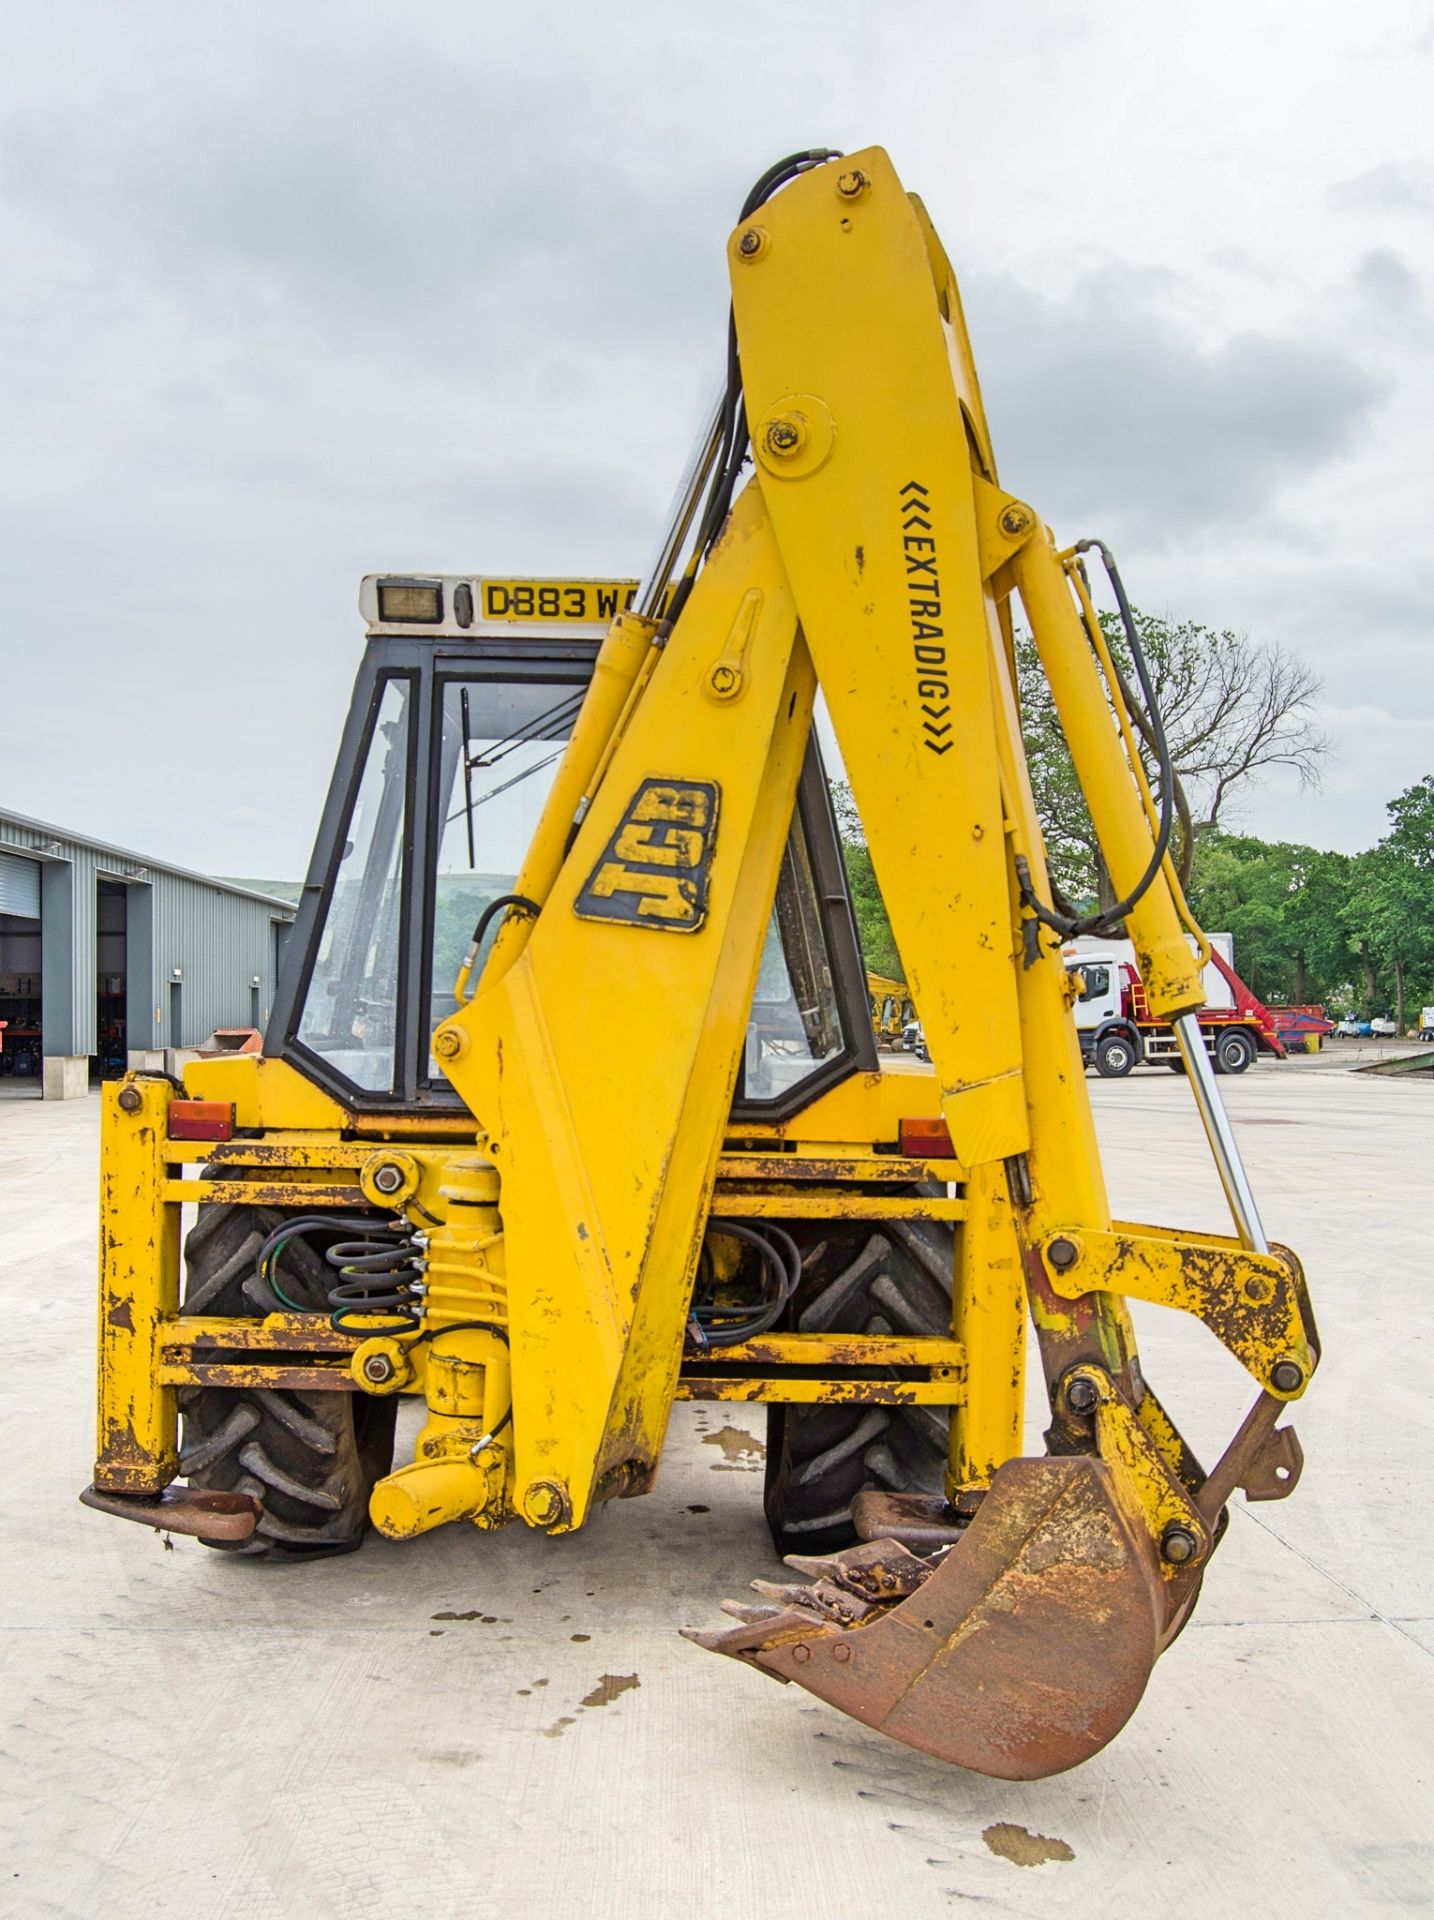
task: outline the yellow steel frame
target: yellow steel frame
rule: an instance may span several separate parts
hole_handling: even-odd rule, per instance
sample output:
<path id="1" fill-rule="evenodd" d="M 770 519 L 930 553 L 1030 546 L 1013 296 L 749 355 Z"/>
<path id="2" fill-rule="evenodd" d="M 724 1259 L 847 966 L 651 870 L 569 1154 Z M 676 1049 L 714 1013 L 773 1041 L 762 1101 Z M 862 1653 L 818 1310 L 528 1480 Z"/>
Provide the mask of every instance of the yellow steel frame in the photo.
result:
<path id="1" fill-rule="evenodd" d="M 1136 1487 L 1153 1531 L 1177 1518 L 1204 1544 L 1181 1442 L 1140 1379 L 1126 1297 L 1158 1301 L 1201 1318 L 1270 1391 L 1279 1360 L 1293 1362 L 1301 1391 L 1317 1358 L 1298 1264 L 1222 1240 L 1112 1222 L 1059 954 L 1032 923 L 1017 864 L 1039 893 L 1049 884 L 1021 743 L 1012 646 L 1012 595 L 1024 606 L 1117 892 L 1133 886 L 1152 851 L 1148 790 L 1118 727 L 1064 556 L 1032 508 L 999 486 L 954 277 L 926 214 L 875 148 L 783 190 L 730 243 L 733 299 L 757 476 L 740 496 L 673 630 L 629 614 L 615 624 L 516 889 L 541 911 L 513 914 L 433 1044 L 473 1121 L 354 1116 L 280 1062 L 239 1059 L 190 1067 L 189 1092 L 232 1102 L 244 1137 L 208 1156 L 236 1179 L 184 1177 L 198 1150 L 166 1139 L 167 1085 L 135 1077 L 106 1092 L 101 1247 L 99 1487 L 131 1495 L 157 1492 L 175 1473 L 175 1390 L 193 1384 L 375 1387 L 362 1361 L 381 1353 L 390 1390 L 424 1394 L 430 1411 L 417 1459 L 379 1486 L 374 1516 L 399 1536 L 456 1516 L 491 1526 L 512 1513 L 554 1532 L 581 1525 L 595 1501 L 650 1485 L 674 1398 L 934 1404 L 952 1408 L 950 1493 L 980 1490 L 1020 1450 L 1028 1305 L 1057 1403 L 1075 1368 L 1093 1383 L 1096 1443 Z M 729 1118 L 759 958 L 819 682 L 824 691 L 934 1064 L 931 1074 L 858 1074 L 786 1122 L 732 1131 Z M 430 1306 L 424 1340 L 335 1332 L 321 1316 L 277 1315 L 257 1324 L 184 1319 L 177 1305 L 179 1207 L 198 1200 L 310 1207 L 396 1204 L 373 1185 L 374 1165 L 400 1156 L 404 1195 L 439 1224 L 447 1306 Z M 684 1361 L 683 1332 L 699 1249 L 714 1211 L 768 1219 L 950 1220 L 957 1238 L 951 1337 L 931 1340 L 785 1334 Z M 680 933 L 593 913 L 583 891 L 608 847 L 661 845 L 629 809 L 652 782 L 694 783 L 708 796 L 678 835 L 705 860 L 705 899 Z M 1165 1020 L 1200 1004 L 1200 983 L 1168 863 L 1128 917 L 1152 1008 Z M 892 1150 L 902 1115 L 944 1116 L 956 1157 L 925 1163 Z M 508 1347 L 461 1325 L 470 1299 L 504 1315 Z"/>

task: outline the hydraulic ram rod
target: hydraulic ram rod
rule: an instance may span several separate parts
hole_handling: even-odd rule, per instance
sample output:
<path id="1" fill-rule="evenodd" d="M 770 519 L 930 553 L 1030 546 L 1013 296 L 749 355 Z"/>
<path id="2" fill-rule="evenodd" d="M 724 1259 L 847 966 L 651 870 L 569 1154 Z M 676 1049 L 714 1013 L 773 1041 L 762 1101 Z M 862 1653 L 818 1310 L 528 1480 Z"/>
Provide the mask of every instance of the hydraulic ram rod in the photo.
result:
<path id="1" fill-rule="evenodd" d="M 1217 1169 L 1243 1246 L 1251 1252 L 1269 1253 L 1269 1245 L 1199 1026 L 1196 1013 L 1180 1014 L 1173 1022 L 1175 1035 Z"/>

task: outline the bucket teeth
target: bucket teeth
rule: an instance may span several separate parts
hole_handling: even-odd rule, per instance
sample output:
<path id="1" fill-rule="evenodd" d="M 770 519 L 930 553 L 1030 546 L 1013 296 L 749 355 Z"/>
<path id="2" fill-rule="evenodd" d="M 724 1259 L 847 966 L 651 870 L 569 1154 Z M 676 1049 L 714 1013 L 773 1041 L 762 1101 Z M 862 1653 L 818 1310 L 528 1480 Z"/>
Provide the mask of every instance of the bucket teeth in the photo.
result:
<path id="1" fill-rule="evenodd" d="M 785 1564 L 818 1580 L 829 1581 L 850 1594 L 870 1602 L 888 1602 L 902 1599 L 915 1592 L 932 1571 L 932 1564 L 890 1539 L 868 1542 L 830 1556 L 786 1555 Z"/>
<path id="2" fill-rule="evenodd" d="M 768 1622 L 778 1617 L 785 1610 L 775 1605 L 754 1605 L 736 1600 L 725 1600 L 720 1603 L 721 1611 L 730 1617 L 749 1625 Z"/>
<path id="3" fill-rule="evenodd" d="M 686 1627 L 679 1629 L 682 1637 L 707 1650 L 739 1658 L 753 1656 L 772 1647 L 793 1642 L 806 1643 L 839 1630 L 815 1619 L 810 1609 L 749 1609 L 757 1618 L 732 1628 L 711 1630 Z M 738 1608 L 742 1603 L 727 1603 Z"/>
<path id="4" fill-rule="evenodd" d="M 822 1617 L 846 1625 L 864 1619 L 872 1610 L 873 1604 L 828 1579 L 819 1579 L 809 1586 L 775 1583 L 758 1580 L 751 1583 L 753 1591 L 771 1600 L 793 1607 L 809 1609 Z"/>
<path id="5" fill-rule="evenodd" d="M 872 1542 L 826 1557 L 786 1556 L 786 1565 L 816 1576 L 811 1585 L 753 1580 L 751 1588 L 766 1604 L 755 1605 L 731 1599 L 721 1603 L 722 1611 L 742 1624 L 734 1628 L 715 1630 L 681 1629 L 683 1636 L 708 1650 L 748 1659 L 775 1645 L 859 1626 L 881 1615 L 886 1606 L 912 1594 L 932 1569 L 894 1541 Z"/>

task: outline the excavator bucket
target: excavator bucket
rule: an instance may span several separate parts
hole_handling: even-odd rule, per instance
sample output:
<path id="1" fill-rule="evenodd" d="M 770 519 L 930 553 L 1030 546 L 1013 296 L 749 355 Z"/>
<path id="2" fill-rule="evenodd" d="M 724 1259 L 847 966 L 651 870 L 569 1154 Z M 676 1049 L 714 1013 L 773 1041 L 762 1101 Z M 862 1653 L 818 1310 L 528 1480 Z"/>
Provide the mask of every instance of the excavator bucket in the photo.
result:
<path id="1" fill-rule="evenodd" d="M 818 1576 L 812 1586 L 755 1584 L 769 1604 L 728 1607 L 743 1623 L 722 1633 L 686 1630 L 686 1637 L 800 1686 L 874 1729 L 943 1761 L 996 1777 L 1028 1781 L 1071 1768 L 1093 1755 L 1119 1732 L 1138 1704 L 1164 1638 L 1168 1612 L 1165 1581 L 1150 1533 L 1121 1505 L 1112 1469 L 1094 1456 L 1012 1460 L 999 1469 L 979 1510 L 956 1542 L 927 1560 L 893 1540 L 871 1542 L 821 1560 L 790 1558 L 788 1564 Z"/>

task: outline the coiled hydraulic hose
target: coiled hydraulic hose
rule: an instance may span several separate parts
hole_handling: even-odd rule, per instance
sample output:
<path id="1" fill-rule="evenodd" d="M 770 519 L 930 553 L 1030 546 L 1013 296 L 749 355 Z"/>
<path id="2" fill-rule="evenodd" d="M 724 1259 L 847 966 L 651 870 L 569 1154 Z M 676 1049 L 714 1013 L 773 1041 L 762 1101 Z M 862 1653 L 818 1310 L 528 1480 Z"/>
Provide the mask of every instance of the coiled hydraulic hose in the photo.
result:
<path id="1" fill-rule="evenodd" d="M 319 1232 L 363 1235 L 359 1239 L 343 1238 L 323 1250 L 323 1259 L 342 1276 L 324 1292 L 333 1327 L 343 1329 L 348 1315 L 390 1312 L 403 1317 L 392 1327 L 364 1331 L 407 1333 L 417 1328 L 422 1312 L 422 1243 L 416 1232 L 402 1218 L 384 1222 L 367 1216 L 333 1216 L 313 1215 L 286 1220 L 267 1237 L 256 1254 L 256 1272 L 282 1306 L 297 1312 L 314 1312 L 315 1306 L 292 1299 L 279 1284 L 276 1271 L 280 1254 L 290 1241 Z"/>
<path id="2" fill-rule="evenodd" d="M 709 1222 L 709 1234 L 730 1237 L 753 1247 L 760 1257 L 765 1277 L 761 1302 L 755 1310 L 747 1306 L 723 1306 L 717 1300 L 717 1281 L 708 1245 L 704 1240 L 688 1323 L 691 1344 L 702 1349 L 735 1345 L 771 1330 L 794 1295 L 802 1274 L 801 1254 L 794 1239 L 782 1228 L 766 1221 L 761 1228 L 738 1221 L 714 1218 Z"/>

